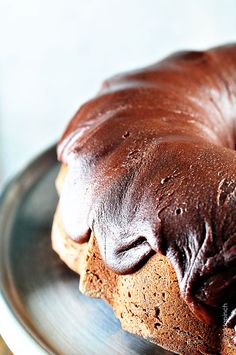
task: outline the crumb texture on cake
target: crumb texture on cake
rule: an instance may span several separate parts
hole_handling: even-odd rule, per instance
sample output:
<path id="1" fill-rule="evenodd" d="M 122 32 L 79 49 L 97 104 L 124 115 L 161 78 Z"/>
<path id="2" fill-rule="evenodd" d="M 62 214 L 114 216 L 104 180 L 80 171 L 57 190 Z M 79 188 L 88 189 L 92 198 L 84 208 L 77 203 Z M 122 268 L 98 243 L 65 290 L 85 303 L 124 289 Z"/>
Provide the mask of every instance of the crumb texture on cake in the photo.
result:
<path id="1" fill-rule="evenodd" d="M 181 354 L 211 354 L 234 355 L 236 348 L 233 342 L 234 330 L 207 325 L 200 321 L 195 317 L 181 297 L 175 271 L 166 257 L 156 253 L 142 268 L 133 274 L 125 275 L 118 275 L 106 267 L 100 255 L 95 236 L 92 234 L 88 242 L 83 244 L 76 243 L 69 238 L 64 231 L 58 210 L 54 218 L 52 233 L 52 242 L 53 248 L 64 262 L 74 271 L 80 275 L 80 291 L 89 297 L 100 298 L 108 302 L 112 307 L 116 316 L 120 321 L 123 329 L 143 337 L 170 351 Z"/>

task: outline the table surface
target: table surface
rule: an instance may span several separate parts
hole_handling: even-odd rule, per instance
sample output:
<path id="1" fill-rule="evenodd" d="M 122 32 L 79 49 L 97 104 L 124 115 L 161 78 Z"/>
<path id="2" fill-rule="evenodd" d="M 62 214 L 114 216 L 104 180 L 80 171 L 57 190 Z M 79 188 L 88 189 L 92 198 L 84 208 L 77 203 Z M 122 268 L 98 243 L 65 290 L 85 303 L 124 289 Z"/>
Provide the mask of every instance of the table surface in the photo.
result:
<path id="1" fill-rule="evenodd" d="M 12 354 L 11 352 L 1 337 L 0 335 L 0 355 L 8 355 Z"/>

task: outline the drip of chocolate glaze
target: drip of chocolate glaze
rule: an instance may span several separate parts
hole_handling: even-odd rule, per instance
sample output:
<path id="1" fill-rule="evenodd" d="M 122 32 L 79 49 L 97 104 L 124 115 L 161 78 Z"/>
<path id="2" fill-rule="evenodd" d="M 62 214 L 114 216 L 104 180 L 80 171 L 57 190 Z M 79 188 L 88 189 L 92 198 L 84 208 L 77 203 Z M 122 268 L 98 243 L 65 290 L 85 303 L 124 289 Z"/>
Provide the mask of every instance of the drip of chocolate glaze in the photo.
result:
<path id="1" fill-rule="evenodd" d="M 105 82 L 98 96 L 83 105 L 69 124 L 58 146 L 58 158 L 69 167 L 60 196 L 60 212 L 65 230 L 72 239 L 80 243 L 88 241 L 91 229 L 95 233 L 103 260 L 110 269 L 119 274 L 133 273 L 154 253 L 158 252 L 168 256 L 176 272 L 182 296 L 196 316 L 204 322 L 234 327 L 236 323 L 236 156 L 235 150 L 236 136 L 236 44 L 201 52 L 181 52 L 170 56 L 158 63 L 146 68 L 114 77 Z"/>

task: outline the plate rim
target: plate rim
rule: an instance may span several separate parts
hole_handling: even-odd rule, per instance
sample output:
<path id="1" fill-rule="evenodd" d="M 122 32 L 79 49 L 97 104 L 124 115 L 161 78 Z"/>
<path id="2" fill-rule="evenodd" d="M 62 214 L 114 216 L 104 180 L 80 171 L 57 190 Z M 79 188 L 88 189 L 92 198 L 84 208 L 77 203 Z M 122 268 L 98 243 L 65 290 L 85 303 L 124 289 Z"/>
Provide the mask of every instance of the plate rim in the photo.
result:
<path id="1" fill-rule="evenodd" d="M 9 278 L 9 272 L 7 271 L 6 256 L 4 256 L 4 247 L 0 249 L 0 308 L 1 312 L 0 323 L 0 334 L 10 349 L 15 354 L 22 354 L 22 349 L 24 349 L 24 353 L 39 355 L 42 354 L 49 354 L 52 352 L 29 327 L 14 306 L 8 296 L 9 294 L 4 285 L 5 284 L 4 279 Z M 11 216 L 14 216 L 18 203 L 15 203 L 16 200 L 20 201 L 21 197 L 40 176 L 57 162 L 56 157 L 56 145 L 54 144 L 48 148 L 29 162 L 26 166 L 7 183 L 1 192 L 0 197 L 0 245 L 4 246 L 4 235 L 6 239 L 7 230 L 11 225 Z"/>

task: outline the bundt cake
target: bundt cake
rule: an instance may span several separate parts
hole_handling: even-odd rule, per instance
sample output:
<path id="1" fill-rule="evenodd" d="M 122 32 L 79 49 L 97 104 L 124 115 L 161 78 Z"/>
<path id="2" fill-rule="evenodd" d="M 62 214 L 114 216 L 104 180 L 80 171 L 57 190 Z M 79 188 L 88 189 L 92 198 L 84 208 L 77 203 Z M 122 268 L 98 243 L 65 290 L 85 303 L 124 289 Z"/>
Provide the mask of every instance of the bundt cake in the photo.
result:
<path id="1" fill-rule="evenodd" d="M 235 328 L 236 324 L 236 94 L 236 45 L 227 45 L 200 52 L 178 52 L 149 67 L 113 77 L 105 82 L 97 96 L 82 106 L 68 125 L 58 145 L 58 159 L 63 163 L 56 184 L 60 197 L 52 229 L 52 244 L 54 249 L 68 266 L 80 275 L 80 290 L 88 296 L 102 298 L 111 304 L 124 329 L 144 337 L 174 352 L 182 354 L 236 354 Z"/>

